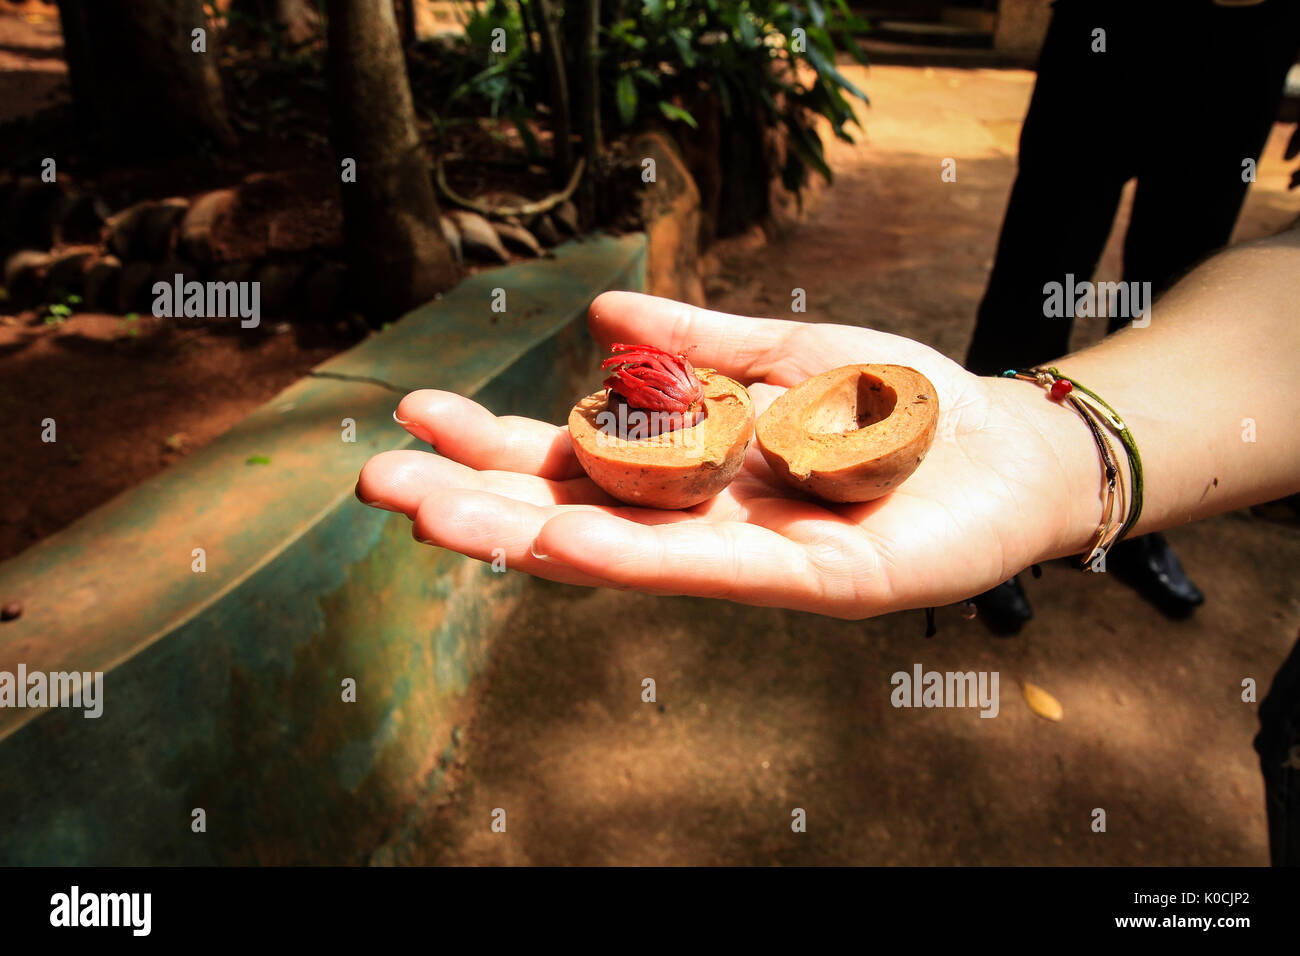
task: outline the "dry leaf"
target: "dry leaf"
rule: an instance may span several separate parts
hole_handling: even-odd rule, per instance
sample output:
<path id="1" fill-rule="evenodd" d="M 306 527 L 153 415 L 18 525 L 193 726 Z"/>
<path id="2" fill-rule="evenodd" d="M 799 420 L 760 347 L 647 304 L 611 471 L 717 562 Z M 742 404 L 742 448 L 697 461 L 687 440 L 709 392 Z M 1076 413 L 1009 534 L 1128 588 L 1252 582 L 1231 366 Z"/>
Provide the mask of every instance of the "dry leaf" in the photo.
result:
<path id="1" fill-rule="evenodd" d="M 1064 712 L 1061 704 L 1056 698 L 1038 686 L 1028 682 L 1023 682 L 1023 694 L 1031 710 L 1043 718 L 1058 722 L 1063 720 Z"/>

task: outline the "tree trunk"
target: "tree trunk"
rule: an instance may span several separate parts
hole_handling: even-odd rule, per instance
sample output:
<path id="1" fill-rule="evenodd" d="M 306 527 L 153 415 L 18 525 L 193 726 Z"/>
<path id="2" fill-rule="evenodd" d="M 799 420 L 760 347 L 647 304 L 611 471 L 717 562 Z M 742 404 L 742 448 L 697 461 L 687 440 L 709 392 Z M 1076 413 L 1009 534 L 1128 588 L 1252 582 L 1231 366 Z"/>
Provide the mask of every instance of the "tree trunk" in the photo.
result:
<path id="1" fill-rule="evenodd" d="M 579 0 L 580 12 L 579 44 L 575 61 L 575 84 L 578 91 L 577 108 L 585 165 L 584 177 L 579 192 L 579 206 L 584 222 L 592 222 L 595 212 L 595 192 L 597 160 L 602 148 L 598 66 L 600 0 Z"/>
<path id="2" fill-rule="evenodd" d="M 543 53 L 546 64 L 550 96 L 551 120 L 554 137 L 553 156 L 553 178 L 558 185 L 566 182 L 573 167 L 569 93 L 567 83 L 564 55 L 557 22 L 559 11 L 552 0 L 536 0 Z"/>
<path id="3" fill-rule="evenodd" d="M 74 104 L 83 124 L 111 147 L 128 152 L 154 152 L 183 148 L 196 138 L 211 138 L 224 147 L 233 147 L 237 141 L 229 121 L 216 64 L 215 42 L 200 0 L 58 0 Z M 205 30 L 206 52 L 194 52 L 193 30 Z"/>
<path id="4" fill-rule="evenodd" d="M 417 41 L 417 25 L 415 5 L 417 0 L 394 0 L 400 6 L 400 33 L 402 45 L 405 50 L 409 50 Z"/>
<path id="5" fill-rule="evenodd" d="M 343 181 L 344 241 L 356 309 L 377 325 L 427 301 L 455 283 L 458 275 L 442 232 L 433 186 L 417 132 L 414 112 L 392 0 L 328 0 L 328 58 L 333 115 L 333 143 L 338 160 L 355 159 L 355 182 Z"/>

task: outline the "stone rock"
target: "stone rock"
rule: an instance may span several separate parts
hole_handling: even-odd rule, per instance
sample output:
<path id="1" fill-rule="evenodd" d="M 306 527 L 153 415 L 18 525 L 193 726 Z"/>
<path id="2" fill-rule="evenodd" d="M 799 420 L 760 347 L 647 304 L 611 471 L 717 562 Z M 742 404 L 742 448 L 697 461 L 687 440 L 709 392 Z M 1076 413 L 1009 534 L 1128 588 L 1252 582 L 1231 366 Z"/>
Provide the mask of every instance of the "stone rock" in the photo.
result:
<path id="1" fill-rule="evenodd" d="M 237 195 L 228 219 L 214 233 L 214 250 L 219 260 L 258 259 L 273 253 L 292 254 L 321 249 L 336 249 L 342 246 L 342 219 L 341 188 L 336 170 L 324 168 L 290 172 L 260 173 L 250 175 L 236 187 Z"/>
<path id="2" fill-rule="evenodd" d="M 296 306 L 295 291 L 305 272 L 302 262 L 286 261 L 266 263 L 258 272 L 256 281 L 260 284 L 259 308 L 262 316 L 284 315 L 294 311 Z"/>
<path id="3" fill-rule="evenodd" d="M 567 200 L 554 208 L 550 214 L 553 221 L 571 235 L 576 236 L 580 233 L 580 227 L 578 213 L 575 205 L 571 200 Z"/>
<path id="4" fill-rule="evenodd" d="M 222 189 L 203 194 L 190 205 L 180 223 L 177 246 L 178 253 L 188 259 L 202 263 L 211 263 L 219 259 L 219 244 L 214 237 L 229 220 L 236 200 L 236 191 L 232 189 Z"/>
<path id="5" fill-rule="evenodd" d="M 142 312 L 152 314 L 152 304 L 151 281 L 156 264 L 141 260 L 128 262 L 120 271 L 116 292 L 116 311 L 121 314 L 132 312 Z"/>
<path id="6" fill-rule="evenodd" d="M 13 253 L 6 259 L 3 269 L 3 285 L 12 292 L 22 276 L 30 272 L 42 270 L 47 267 L 53 258 L 49 253 L 38 250 L 27 249 Z"/>
<path id="7" fill-rule="evenodd" d="M 543 213 L 532 222 L 532 232 L 544 245 L 552 247 L 561 243 L 563 238 L 549 215 Z"/>
<path id="8" fill-rule="evenodd" d="M 268 225 L 268 246 L 271 251 L 282 253 L 299 253 L 317 249 L 338 249 L 343 245 L 341 205 L 332 198 L 312 200 L 295 194 L 293 205 L 289 208 L 277 211 L 271 215 Z"/>
<path id="9" fill-rule="evenodd" d="M 210 275 L 210 281 L 224 282 L 243 282 L 253 280 L 258 264 L 247 260 L 238 260 L 220 263 L 213 268 Z"/>
<path id="10" fill-rule="evenodd" d="M 110 310 L 116 307 L 117 286 L 122 270 L 122 262 L 111 254 L 93 259 L 88 264 L 85 271 L 83 296 L 86 309 L 91 310 Z"/>
<path id="11" fill-rule="evenodd" d="M 444 237 L 451 249 L 455 262 L 463 262 L 463 252 L 460 232 L 452 219 L 446 215 L 441 215 L 440 223 Z"/>
<path id="12" fill-rule="evenodd" d="M 204 278 L 203 270 L 197 263 L 175 256 L 169 256 L 161 262 L 154 265 L 151 274 L 151 286 L 158 282 L 164 282 L 174 286 L 178 273 L 182 278 L 182 284 L 194 281 L 202 282 Z"/>
<path id="13" fill-rule="evenodd" d="M 481 259 L 491 259 L 504 263 L 510 262 L 509 256 L 496 232 L 488 221 L 478 214 L 463 210 L 451 210 L 448 214 L 452 219 L 461 234 L 462 246 L 466 254 L 472 254 Z"/>
<path id="14" fill-rule="evenodd" d="M 699 272 L 701 205 L 700 193 L 673 140 L 662 132 L 650 131 L 637 136 L 630 144 L 631 156 L 654 158 L 657 181 L 644 184 L 641 202 L 641 215 L 648 238 L 647 277 L 646 293 L 704 306 L 706 299 Z"/>
<path id="15" fill-rule="evenodd" d="M 51 260 L 46 271 L 46 286 L 50 295 L 60 299 L 71 294 L 81 295 L 83 291 L 86 265 L 93 257 L 94 251 L 90 249 L 83 249 L 63 252 Z"/>
<path id="16" fill-rule="evenodd" d="M 200 269 L 196 264 L 170 255 L 162 262 L 153 264 L 147 283 L 148 306 L 151 313 L 157 297 L 154 293 L 154 286 L 161 282 L 174 290 L 169 299 L 171 306 L 171 318 L 181 323 L 192 325 L 201 324 L 205 319 L 188 318 L 183 315 L 184 299 L 184 284 L 193 281 L 202 281 L 203 277 Z M 178 303 L 175 299 L 174 289 L 177 274 L 182 276 L 182 297 Z"/>
<path id="17" fill-rule="evenodd" d="M 73 193 L 65 197 L 60 209 L 58 229 L 59 242 L 85 244 L 100 242 L 104 224 L 110 214 L 107 204 L 98 196 Z"/>
<path id="18" fill-rule="evenodd" d="M 9 296 L 8 306 L 18 308 L 38 302 L 45 287 L 45 271 L 52 259 L 49 253 L 37 250 L 21 250 L 9 256 L 5 261 L 3 269 L 3 285 Z"/>
<path id="19" fill-rule="evenodd" d="M 179 197 L 160 201 L 146 200 L 129 207 L 111 217 L 105 226 L 109 250 L 124 260 L 144 259 L 154 262 L 162 261 L 172 251 L 174 233 L 188 206 L 187 200 Z"/>
<path id="20" fill-rule="evenodd" d="M 505 244 L 538 257 L 545 255 L 545 251 L 529 231 L 518 225 L 506 222 L 492 222 L 491 226 Z"/>

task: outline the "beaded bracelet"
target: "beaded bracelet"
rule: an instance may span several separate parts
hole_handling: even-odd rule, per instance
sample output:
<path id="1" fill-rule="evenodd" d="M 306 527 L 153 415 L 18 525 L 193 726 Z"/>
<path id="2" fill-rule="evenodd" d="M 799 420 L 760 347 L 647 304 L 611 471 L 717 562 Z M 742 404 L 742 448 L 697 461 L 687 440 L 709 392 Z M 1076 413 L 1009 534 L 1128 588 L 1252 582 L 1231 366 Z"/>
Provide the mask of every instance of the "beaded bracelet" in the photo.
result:
<path id="1" fill-rule="evenodd" d="M 1061 374 L 1055 366 L 1026 370 L 1009 369 L 1002 373 L 1002 377 L 1031 381 L 1046 388 L 1052 400 L 1071 404 L 1088 425 L 1098 449 L 1103 464 L 1103 517 L 1082 565 L 1082 570 L 1092 570 L 1098 558 L 1104 559 L 1108 551 L 1131 530 L 1140 517 L 1143 500 L 1143 475 L 1141 459 L 1137 446 L 1127 425 L 1117 411 L 1095 393 L 1074 380 Z M 1122 444 L 1128 458 L 1131 488 L 1125 489 L 1113 448 L 1101 425 L 1113 432 Z M 1123 514 L 1123 500 L 1128 497 L 1127 515 L 1122 524 L 1116 527 L 1115 510 L 1117 502 Z"/>

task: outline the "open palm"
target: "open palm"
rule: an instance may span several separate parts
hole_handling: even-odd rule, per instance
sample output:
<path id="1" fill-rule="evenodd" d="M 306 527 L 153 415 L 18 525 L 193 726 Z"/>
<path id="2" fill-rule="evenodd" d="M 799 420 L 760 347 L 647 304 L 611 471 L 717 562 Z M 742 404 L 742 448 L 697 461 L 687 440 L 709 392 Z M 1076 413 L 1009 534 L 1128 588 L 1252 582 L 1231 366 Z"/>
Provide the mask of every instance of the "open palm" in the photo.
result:
<path id="1" fill-rule="evenodd" d="M 1063 474 L 1057 450 L 1026 409 L 1038 391 L 1026 385 L 978 378 L 927 346 L 896 336 L 859 328 L 736 317 L 634 293 L 605 293 L 590 307 L 590 328 L 600 342 L 642 342 L 688 353 L 694 365 L 715 369 L 748 385 L 759 414 L 788 387 L 831 368 L 860 362 L 911 365 L 932 380 L 941 402 L 938 435 L 928 456 L 908 481 L 887 497 L 856 505 L 829 505 L 804 498 L 778 482 L 754 444 L 738 477 L 718 497 L 681 512 L 630 507 L 610 498 L 587 478 L 573 455 L 567 429 L 525 418 L 495 416 L 466 397 L 426 389 L 406 395 L 394 416 L 416 437 L 433 445 L 440 454 L 406 450 L 377 454 L 362 469 L 357 494 L 366 503 L 410 516 L 416 539 L 487 561 L 504 554 L 508 567 L 560 582 L 712 597 L 855 618 L 901 609 L 949 603 L 978 593 L 1041 558 L 1061 552 L 1064 539 Z"/>

